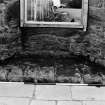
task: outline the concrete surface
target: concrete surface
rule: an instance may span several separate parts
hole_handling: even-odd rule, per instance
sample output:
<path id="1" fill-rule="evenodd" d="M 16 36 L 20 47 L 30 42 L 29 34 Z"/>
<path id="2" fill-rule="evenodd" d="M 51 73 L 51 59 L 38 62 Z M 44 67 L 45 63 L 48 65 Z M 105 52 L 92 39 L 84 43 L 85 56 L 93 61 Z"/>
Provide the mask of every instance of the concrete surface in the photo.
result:
<path id="1" fill-rule="evenodd" d="M 0 83 L 0 105 L 105 105 L 105 87 L 100 87 L 86 86 L 81 86 L 69 85 L 65 86 L 59 85 L 35 85 L 20 83 Z"/>

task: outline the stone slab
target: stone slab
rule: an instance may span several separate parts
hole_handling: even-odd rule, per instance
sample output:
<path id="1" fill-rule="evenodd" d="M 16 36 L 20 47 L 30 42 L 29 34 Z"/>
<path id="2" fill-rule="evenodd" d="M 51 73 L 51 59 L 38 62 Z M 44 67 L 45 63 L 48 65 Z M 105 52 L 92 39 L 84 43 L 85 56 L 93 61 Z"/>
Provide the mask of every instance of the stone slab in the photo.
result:
<path id="1" fill-rule="evenodd" d="M 82 105 L 82 102 L 78 101 L 59 101 L 58 100 L 57 105 Z"/>
<path id="2" fill-rule="evenodd" d="M 15 83 L 17 84 L 14 84 L 10 83 L 12 84 L 8 83 L 7 84 L 5 83 L 1 84 L 0 85 L 0 97 L 32 97 L 34 90 L 35 86 L 33 85 L 29 85 L 19 84 Z"/>
<path id="3" fill-rule="evenodd" d="M 91 87 L 87 86 L 73 86 L 72 88 L 71 86 L 72 94 L 72 99 L 75 100 L 105 100 L 105 87 L 100 87 L 100 88 L 93 86 L 95 87 L 89 86 Z"/>
<path id="4" fill-rule="evenodd" d="M 11 98 L 3 97 L 5 98 L 1 97 L 0 98 L 0 105 L 28 105 L 29 103 L 29 99 L 27 98 Z"/>
<path id="5" fill-rule="evenodd" d="M 83 101 L 83 105 L 105 105 L 105 101 L 85 101 L 84 103 Z"/>
<path id="6" fill-rule="evenodd" d="M 24 82 L 0 82 L 0 86 L 1 84 L 5 84 L 10 85 L 8 84 L 12 85 L 16 85 L 16 84 L 20 85 L 24 85 Z"/>
<path id="7" fill-rule="evenodd" d="M 71 100 L 71 92 L 70 87 L 66 86 L 62 86 L 50 85 L 38 85 L 40 86 L 36 86 L 36 99 L 49 100 Z"/>
<path id="8" fill-rule="evenodd" d="M 29 105 L 56 105 L 56 102 L 54 101 L 46 101 L 36 100 L 32 100 L 31 104 Z"/>

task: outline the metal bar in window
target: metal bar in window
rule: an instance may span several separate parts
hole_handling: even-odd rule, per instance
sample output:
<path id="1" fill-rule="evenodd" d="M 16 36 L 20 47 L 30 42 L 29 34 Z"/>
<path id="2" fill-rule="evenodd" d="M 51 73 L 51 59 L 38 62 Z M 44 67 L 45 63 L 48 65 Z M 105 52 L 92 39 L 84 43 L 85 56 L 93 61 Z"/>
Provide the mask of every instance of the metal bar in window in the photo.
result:
<path id="1" fill-rule="evenodd" d="M 105 5 L 105 0 L 103 0 L 103 10 Z"/>
<path id="2" fill-rule="evenodd" d="M 31 21 L 33 17 L 33 0 L 30 0 L 31 10 Z"/>
<path id="3" fill-rule="evenodd" d="M 27 22 L 27 10 L 28 12 L 27 7 L 27 0 L 23 0 L 26 2 L 24 2 L 25 4 L 25 22 Z"/>
<path id="4" fill-rule="evenodd" d="M 44 11 L 44 7 L 45 5 L 42 5 L 42 4 L 44 4 L 44 2 L 45 0 L 42 0 L 42 4 L 41 5 L 42 5 L 42 8 L 41 8 L 42 9 L 42 13 L 41 14 L 42 15 L 42 20 L 44 20 L 44 13 L 45 11 Z"/>
<path id="5" fill-rule="evenodd" d="M 84 0 L 82 0 L 82 5 L 81 16 L 81 22 L 83 26 L 83 20 L 84 8 Z"/>
<path id="6" fill-rule="evenodd" d="M 36 21 L 36 14 L 37 16 L 36 12 L 37 8 L 37 4 L 36 0 L 34 0 L 34 21 Z"/>
<path id="7" fill-rule="evenodd" d="M 20 18 L 21 22 L 20 20 L 21 24 L 20 22 L 21 27 L 23 27 L 24 21 L 24 1 L 22 0 L 20 0 L 20 12 L 21 10 L 20 14 L 21 20 Z"/>
<path id="8" fill-rule="evenodd" d="M 83 21 L 84 31 L 86 31 L 87 25 L 87 20 L 88 8 L 88 0 L 84 0 L 84 4 L 83 13 Z"/>

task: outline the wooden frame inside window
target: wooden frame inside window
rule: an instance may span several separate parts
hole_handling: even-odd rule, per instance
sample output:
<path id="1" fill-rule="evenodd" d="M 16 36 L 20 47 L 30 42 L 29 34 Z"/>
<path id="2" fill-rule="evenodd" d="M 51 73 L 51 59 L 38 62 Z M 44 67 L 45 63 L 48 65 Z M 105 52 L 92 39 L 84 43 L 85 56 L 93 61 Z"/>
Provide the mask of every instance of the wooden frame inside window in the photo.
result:
<path id="1" fill-rule="evenodd" d="M 57 27 L 72 28 L 83 28 L 84 31 L 86 31 L 87 25 L 88 8 L 88 0 L 82 0 L 82 4 L 81 8 L 68 8 L 70 9 L 66 8 L 62 9 L 64 7 L 60 7 L 60 9 L 58 9 L 58 11 L 63 10 L 63 11 L 67 9 L 68 10 L 69 10 L 72 15 L 72 12 L 74 17 L 73 17 L 74 19 L 76 15 L 78 19 L 78 17 L 80 17 L 80 21 L 73 21 L 75 22 L 67 21 L 43 21 L 35 20 L 37 15 L 35 15 L 36 13 L 37 7 L 39 11 L 38 5 L 36 8 L 35 5 L 37 4 L 35 4 L 37 0 L 20 0 L 20 19 L 21 27 Z M 64 18 L 69 15 L 65 13 L 61 13 L 65 16 L 62 18 Z M 29 10 L 32 12 L 28 12 L 28 8 L 30 8 Z M 47 0 L 43 1 L 45 2 Z M 79 13 L 81 14 L 78 14 Z M 54 15 L 55 17 L 55 14 Z M 29 19 L 30 18 L 32 19 Z"/>

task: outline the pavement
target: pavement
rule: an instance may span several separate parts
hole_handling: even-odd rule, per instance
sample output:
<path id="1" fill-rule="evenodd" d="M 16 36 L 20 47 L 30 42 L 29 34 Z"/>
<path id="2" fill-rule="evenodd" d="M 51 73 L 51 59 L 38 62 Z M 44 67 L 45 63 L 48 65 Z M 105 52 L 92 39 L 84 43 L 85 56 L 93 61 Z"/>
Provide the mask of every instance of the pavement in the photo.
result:
<path id="1" fill-rule="evenodd" d="M 81 85 L 63 85 L 59 84 L 53 85 L 43 85 L 25 84 L 20 82 L 20 83 L 7 82 L 3 82 L 1 83 L 0 84 L 0 105 L 105 105 L 105 87 L 100 87 Z"/>

